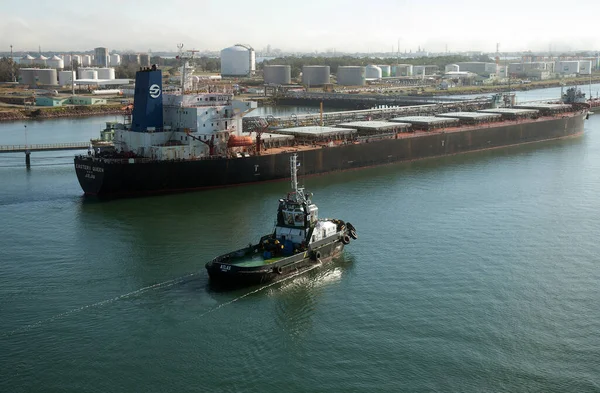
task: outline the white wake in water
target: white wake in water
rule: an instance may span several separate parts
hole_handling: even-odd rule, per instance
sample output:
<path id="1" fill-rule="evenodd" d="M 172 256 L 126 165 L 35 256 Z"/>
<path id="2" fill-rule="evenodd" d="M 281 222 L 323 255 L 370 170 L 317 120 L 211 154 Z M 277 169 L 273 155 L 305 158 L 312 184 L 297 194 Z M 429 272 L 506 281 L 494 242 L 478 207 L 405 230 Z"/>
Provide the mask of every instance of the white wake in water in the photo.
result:
<path id="1" fill-rule="evenodd" d="M 26 325 L 14 330 L 1 334 L 0 338 L 8 337 L 18 333 L 22 333 L 51 322 L 82 311 L 107 305 L 115 302 L 121 300 L 136 296 L 152 290 L 169 287 L 186 281 L 190 278 L 201 273 L 190 273 L 190 274 L 182 276 L 178 278 L 155 284 L 112 298 L 70 310 L 36 322 L 31 324 Z"/>

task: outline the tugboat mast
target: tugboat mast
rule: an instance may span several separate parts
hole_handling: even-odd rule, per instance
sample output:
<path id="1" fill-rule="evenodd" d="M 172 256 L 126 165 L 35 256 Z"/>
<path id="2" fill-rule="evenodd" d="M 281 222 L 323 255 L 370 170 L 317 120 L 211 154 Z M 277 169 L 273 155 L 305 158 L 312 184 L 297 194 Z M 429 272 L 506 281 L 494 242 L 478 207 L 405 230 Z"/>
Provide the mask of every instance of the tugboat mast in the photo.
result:
<path id="1" fill-rule="evenodd" d="M 295 153 L 290 156 L 291 181 L 291 185 L 293 192 L 294 197 L 295 195 L 295 201 L 299 203 L 306 203 L 307 201 L 305 196 L 303 187 L 298 187 L 297 173 L 299 164 L 297 161 L 297 154 Z"/>

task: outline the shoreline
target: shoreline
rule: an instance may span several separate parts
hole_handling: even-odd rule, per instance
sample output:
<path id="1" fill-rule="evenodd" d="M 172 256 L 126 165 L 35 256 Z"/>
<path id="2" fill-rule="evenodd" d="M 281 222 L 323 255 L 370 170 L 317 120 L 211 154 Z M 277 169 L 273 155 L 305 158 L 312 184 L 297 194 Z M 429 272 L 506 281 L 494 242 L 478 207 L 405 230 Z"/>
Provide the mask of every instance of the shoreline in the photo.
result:
<path id="1" fill-rule="evenodd" d="M 81 106 L 37 108 L 31 109 L 12 108 L 8 107 L 4 110 L 0 108 L 0 122 L 6 122 L 26 120 L 38 120 L 58 118 L 67 118 L 88 117 L 106 115 L 116 115 L 124 113 L 120 105 L 103 105 L 101 106 Z"/>

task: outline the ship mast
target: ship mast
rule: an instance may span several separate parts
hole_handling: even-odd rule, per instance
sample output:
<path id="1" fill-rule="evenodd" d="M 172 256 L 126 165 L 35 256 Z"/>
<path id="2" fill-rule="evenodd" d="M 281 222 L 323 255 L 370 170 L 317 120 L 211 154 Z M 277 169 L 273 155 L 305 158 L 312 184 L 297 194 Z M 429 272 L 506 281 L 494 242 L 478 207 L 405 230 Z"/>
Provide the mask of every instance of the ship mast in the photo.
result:
<path id="1" fill-rule="evenodd" d="M 295 201 L 299 203 L 307 203 L 307 200 L 305 196 L 303 187 L 298 187 L 297 172 L 300 164 L 297 160 L 297 154 L 295 153 L 290 156 L 291 183 L 291 185 L 293 192 L 294 197 L 295 195 Z"/>

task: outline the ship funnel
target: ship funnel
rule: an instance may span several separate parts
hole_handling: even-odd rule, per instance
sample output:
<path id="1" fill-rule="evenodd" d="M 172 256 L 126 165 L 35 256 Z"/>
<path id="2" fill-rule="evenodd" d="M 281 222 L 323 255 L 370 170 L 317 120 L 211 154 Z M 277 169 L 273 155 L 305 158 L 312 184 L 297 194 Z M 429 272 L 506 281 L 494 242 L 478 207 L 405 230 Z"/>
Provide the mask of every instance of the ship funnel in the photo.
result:
<path id="1" fill-rule="evenodd" d="M 135 85 L 134 104 L 132 115 L 132 131 L 141 132 L 145 132 L 162 129 L 163 125 L 163 110 L 162 87 L 162 72 L 155 65 L 150 68 L 146 68 L 142 69 L 136 73 Z"/>

